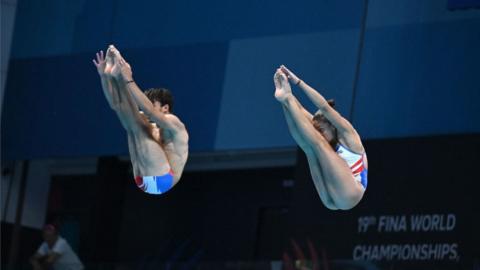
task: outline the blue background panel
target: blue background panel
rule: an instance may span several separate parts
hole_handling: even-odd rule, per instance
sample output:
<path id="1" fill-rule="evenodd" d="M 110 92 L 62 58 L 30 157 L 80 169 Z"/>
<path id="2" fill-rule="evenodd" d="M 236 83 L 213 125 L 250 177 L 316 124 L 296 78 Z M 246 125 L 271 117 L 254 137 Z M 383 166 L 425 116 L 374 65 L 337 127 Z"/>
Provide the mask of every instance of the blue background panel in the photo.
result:
<path id="1" fill-rule="evenodd" d="M 480 132 L 479 118 L 480 112 L 477 102 L 480 97 L 480 81 L 479 72 L 480 54 L 478 49 L 480 44 L 480 20 L 463 20 L 465 21 L 444 22 L 415 25 L 391 26 L 386 28 L 372 29 L 367 32 L 361 73 L 354 114 L 354 124 L 362 135 L 367 138 L 380 138 Z"/>
<path id="2" fill-rule="evenodd" d="M 277 66 L 284 63 L 328 98 L 336 98 L 338 110 L 351 121 L 364 139 L 421 136 L 425 135 L 478 133 L 480 129 L 480 110 L 476 103 L 480 96 L 480 10 L 448 10 L 448 1 L 384 0 L 369 0 L 363 51 L 358 55 L 365 1 L 337 1 L 325 0 L 288 4 L 276 1 L 180 1 L 74 0 L 66 2 L 61 0 L 21 0 L 18 4 L 2 116 L 2 158 L 13 159 L 60 156 L 65 157 L 127 154 L 126 136 L 115 115 L 108 107 L 101 92 L 99 80 L 91 61 L 95 52 L 114 43 L 132 64 L 136 81 L 143 89 L 158 86 L 171 88 L 176 98 L 175 112 L 185 123 L 190 134 L 191 152 L 206 151 L 294 147 L 279 105 L 273 98 L 273 74 Z M 313 112 L 311 104 L 298 89 L 294 90 L 300 101 Z M 354 85 L 355 74 L 360 56 L 358 84 Z"/>
<path id="3" fill-rule="evenodd" d="M 280 147 L 293 146 L 294 142 L 289 133 L 281 106 L 274 97 L 274 89 L 273 76 L 275 71 L 281 64 L 285 64 L 300 77 L 328 98 L 335 98 L 338 109 L 345 116 L 349 117 L 352 98 L 352 89 L 358 40 L 358 31 L 352 30 L 305 34 L 232 41 L 229 52 L 228 62 L 221 106 L 220 118 L 217 131 L 216 146 L 218 150 L 232 149 Z M 312 114 L 317 110 L 298 87 L 292 86 L 293 93 Z"/>
<path id="4" fill-rule="evenodd" d="M 2 153 L 5 157 L 14 159 L 52 156 L 126 154 L 128 150 L 125 132 L 115 114 L 109 107 L 102 92 L 99 78 L 91 61 L 94 57 L 94 53 L 54 57 L 19 60 L 12 61 L 7 86 L 8 90 L 4 98 L 4 110 L 2 122 Z M 176 99 L 175 110 L 190 131 L 196 134 L 190 138 L 190 146 L 193 151 L 212 149 L 214 141 L 225 60 L 227 49 L 226 44 L 217 43 L 169 48 L 158 48 L 139 50 L 126 50 L 122 52 L 127 61 L 131 59 L 134 76 L 141 88 L 166 87 L 171 89 Z"/>

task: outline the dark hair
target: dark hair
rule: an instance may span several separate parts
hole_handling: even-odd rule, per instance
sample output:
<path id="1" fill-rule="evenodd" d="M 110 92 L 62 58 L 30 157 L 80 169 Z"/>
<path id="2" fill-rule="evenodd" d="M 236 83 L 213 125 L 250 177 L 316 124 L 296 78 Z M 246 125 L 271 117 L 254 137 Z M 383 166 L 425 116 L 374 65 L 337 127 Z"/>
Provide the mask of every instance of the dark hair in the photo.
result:
<path id="1" fill-rule="evenodd" d="M 327 103 L 333 108 L 335 107 L 335 100 L 334 99 L 330 99 L 326 101 L 328 102 Z"/>
<path id="2" fill-rule="evenodd" d="M 58 226 L 57 224 L 50 223 L 48 224 L 47 224 L 44 226 L 44 230 L 46 231 L 55 232 L 53 233 L 58 233 Z"/>
<path id="3" fill-rule="evenodd" d="M 332 126 L 334 134 L 334 138 L 333 141 L 329 142 L 331 144 L 332 148 L 335 148 L 338 143 L 338 134 L 337 130 L 326 117 L 322 114 L 316 114 L 313 116 L 313 120 L 319 122 L 326 122 Z M 334 99 L 330 99 L 326 101 L 333 109 L 335 106 L 335 101 Z"/>
<path id="4" fill-rule="evenodd" d="M 162 106 L 166 105 L 167 103 L 169 106 L 169 112 L 173 112 L 173 96 L 170 90 L 169 90 L 165 88 L 150 88 L 145 91 L 145 95 L 149 98 L 152 103 L 156 101 L 160 102 Z"/>
<path id="5" fill-rule="evenodd" d="M 320 121 L 325 121 L 330 123 L 325 117 L 323 114 L 316 114 L 315 116 L 314 114 L 313 120 Z M 333 108 L 335 107 L 335 101 L 334 99 L 330 99 L 326 101 L 328 102 L 327 103 Z"/>

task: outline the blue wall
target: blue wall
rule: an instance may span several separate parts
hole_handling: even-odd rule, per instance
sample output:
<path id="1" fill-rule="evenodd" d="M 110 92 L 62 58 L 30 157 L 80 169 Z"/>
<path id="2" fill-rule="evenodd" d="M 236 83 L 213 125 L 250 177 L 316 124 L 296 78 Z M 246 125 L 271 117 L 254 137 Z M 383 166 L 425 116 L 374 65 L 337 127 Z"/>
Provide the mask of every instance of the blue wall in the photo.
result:
<path id="1" fill-rule="evenodd" d="M 480 132 L 480 110 L 476 104 L 480 96 L 480 10 L 448 11 L 447 1 L 385 0 L 370 0 L 357 91 L 353 92 L 363 6 L 363 1 L 303 1 L 302 5 L 272 1 L 138 1 L 116 0 L 103 1 L 83 0 L 61 1 L 19 0 L 2 116 L 2 157 L 8 159 L 127 154 L 126 134 L 104 99 L 95 69 L 91 62 L 95 52 L 115 43 L 133 67 L 135 78 L 141 87 L 165 86 L 173 90 L 176 100 L 176 112 L 186 124 L 190 134 L 192 151 L 271 148 L 295 146 L 285 124 L 281 110 L 273 97 L 273 73 L 278 64 L 286 64 L 327 97 L 336 98 L 339 111 L 347 117 L 351 115 L 353 124 L 365 139 Z M 299 93 L 300 100 L 313 110 L 304 96 Z"/>

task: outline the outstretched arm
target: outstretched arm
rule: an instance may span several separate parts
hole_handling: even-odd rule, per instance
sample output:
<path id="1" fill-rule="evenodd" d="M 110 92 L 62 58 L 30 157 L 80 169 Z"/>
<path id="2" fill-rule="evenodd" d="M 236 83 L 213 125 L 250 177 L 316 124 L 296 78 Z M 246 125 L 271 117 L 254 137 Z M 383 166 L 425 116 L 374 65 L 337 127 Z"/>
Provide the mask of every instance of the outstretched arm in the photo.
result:
<path id="1" fill-rule="evenodd" d="M 155 108 L 153 104 L 140 89 L 133 79 L 132 71 L 130 66 L 123 58 L 117 50 L 115 52 L 115 62 L 120 68 L 120 73 L 117 77 L 117 80 L 123 89 L 120 91 L 124 91 L 130 94 L 137 105 L 138 105 L 148 118 L 155 122 L 160 128 L 173 132 L 177 132 L 183 127 L 183 123 L 175 116 L 170 114 L 166 114 L 159 110 Z"/>
<path id="2" fill-rule="evenodd" d="M 313 126 L 311 123 L 311 117 L 305 116 L 304 109 L 298 101 L 292 94 L 290 85 L 286 76 L 278 69 L 274 76 L 275 89 L 275 98 L 281 103 L 291 135 L 297 143 L 306 153 L 310 151 L 310 146 L 313 141 L 314 133 Z M 311 126 L 311 130 L 304 127 Z"/>
<path id="3" fill-rule="evenodd" d="M 96 59 L 92 60 L 97 69 L 97 71 L 100 77 L 102 86 L 103 92 L 108 103 L 112 109 L 115 109 L 119 102 L 119 98 L 118 94 L 113 88 L 112 82 L 112 78 L 108 77 L 111 76 L 108 74 L 112 67 L 112 63 L 107 63 L 107 60 L 105 59 L 103 51 L 101 51 L 96 53 Z"/>
<path id="4" fill-rule="evenodd" d="M 140 127 L 143 121 L 141 118 L 137 107 L 130 96 L 128 92 L 124 93 L 120 91 L 118 83 L 112 75 L 112 74 L 115 69 L 118 73 L 119 66 L 115 66 L 112 48 L 110 46 L 106 53 L 106 57 L 104 57 L 103 52 L 97 53 L 97 59 L 93 61 L 101 78 L 102 88 L 105 96 L 110 106 L 116 113 L 123 127 L 128 131 L 132 131 Z"/>
<path id="5" fill-rule="evenodd" d="M 281 69 L 294 84 L 299 86 L 305 93 L 308 97 L 314 104 L 332 124 L 336 127 L 339 132 L 349 132 L 353 130 L 352 125 L 333 108 L 329 105 L 326 99 L 319 93 L 316 90 L 300 79 L 292 72 L 284 66 L 282 64 Z"/>
<path id="6" fill-rule="evenodd" d="M 286 98 L 287 95 L 292 95 L 290 84 L 289 85 L 288 80 L 284 81 L 281 75 L 283 74 L 286 75 L 281 69 L 277 69 L 276 73 L 274 75 L 274 82 L 276 90 L 275 95 L 278 101 L 282 102 L 281 101 Z M 302 113 L 309 121 L 313 119 L 313 115 L 304 108 L 296 98 L 293 98 L 294 101 L 300 109 Z"/>

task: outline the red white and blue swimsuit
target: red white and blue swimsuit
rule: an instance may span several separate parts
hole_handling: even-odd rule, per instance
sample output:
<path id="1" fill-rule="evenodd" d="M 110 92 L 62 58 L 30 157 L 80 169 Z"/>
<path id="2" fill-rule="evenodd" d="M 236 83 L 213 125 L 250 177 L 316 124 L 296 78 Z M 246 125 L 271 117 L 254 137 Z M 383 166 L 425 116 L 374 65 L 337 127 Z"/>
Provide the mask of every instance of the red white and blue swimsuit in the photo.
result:
<path id="1" fill-rule="evenodd" d="M 366 154 L 358 154 L 352 151 L 341 144 L 338 144 L 337 147 L 336 152 L 347 164 L 350 168 L 355 179 L 357 181 L 362 184 L 365 190 L 368 182 L 367 175 L 368 171 L 364 164 L 364 160 L 366 159 Z"/>
<path id="2" fill-rule="evenodd" d="M 174 179 L 174 174 L 171 169 L 167 174 L 160 176 L 136 176 L 135 179 L 136 185 L 143 191 L 150 194 L 156 194 L 154 195 L 162 194 L 170 190 L 173 185 Z"/>

